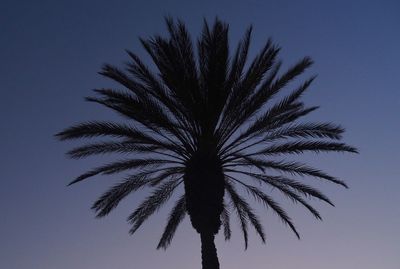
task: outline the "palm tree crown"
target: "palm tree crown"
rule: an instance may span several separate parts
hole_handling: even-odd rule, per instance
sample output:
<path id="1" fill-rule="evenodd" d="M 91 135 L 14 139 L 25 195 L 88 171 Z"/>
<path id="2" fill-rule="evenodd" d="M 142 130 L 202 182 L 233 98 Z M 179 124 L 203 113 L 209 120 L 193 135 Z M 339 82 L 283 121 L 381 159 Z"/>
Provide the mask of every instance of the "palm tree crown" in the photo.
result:
<path id="1" fill-rule="evenodd" d="M 279 48 L 269 40 L 251 62 L 246 65 L 252 30 L 251 26 L 231 56 L 228 45 L 228 25 L 217 19 L 211 28 L 205 21 L 201 35 L 197 42 L 197 56 L 185 25 L 168 18 L 166 22 L 169 34 L 168 38 L 157 36 L 147 40 L 140 40 L 158 70 L 155 74 L 132 51 L 127 51 L 130 59 L 124 71 L 110 65 L 105 65 L 100 74 L 113 80 L 123 86 L 124 90 L 104 88 L 94 90 L 97 96 L 85 98 L 90 102 L 98 103 L 115 111 L 127 119 L 125 123 L 98 121 L 85 122 L 68 128 L 56 135 L 62 140 L 85 138 L 108 137 L 113 140 L 93 142 L 67 152 L 70 157 L 77 159 L 94 155 L 113 153 L 125 154 L 125 158 L 93 169 L 81 175 L 69 184 L 76 183 L 99 174 L 109 175 L 126 171 L 132 171 L 121 182 L 113 186 L 92 205 L 98 217 L 106 216 L 128 195 L 145 187 L 153 188 L 151 193 L 127 219 L 132 225 L 129 233 L 134 233 L 145 221 L 173 196 L 178 189 L 183 189 L 169 215 L 168 221 L 157 248 L 167 248 L 180 222 L 188 214 L 195 230 L 201 235 L 203 260 L 203 268 L 219 268 L 214 242 L 214 237 L 222 226 L 226 240 L 231 236 L 230 213 L 236 214 L 247 246 L 249 225 L 253 226 L 264 243 L 265 237 L 263 226 L 239 188 L 273 211 L 299 237 L 297 230 L 285 211 L 265 190 L 266 185 L 272 187 L 294 202 L 302 205 L 320 220 L 320 214 L 308 203 L 307 198 L 314 197 L 332 205 L 331 201 L 318 190 L 301 182 L 297 178 L 304 176 L 325 180 L 347 187 L 344 182 L 306 164 L 283 159 L 282 155 L 300 154 L 304 152 L 357 152 L 355 148 L 340 142 L 344 129 L 338 125 L 322 122 L 298 122 L 318 107 L 306 107 L 300 99 L 315 77 L 306 80 L 285 97 L 275 100 L 284 88 L 313 64 L 307 56 L 284 72 L 280 70 L 281 62 L 277 59 Z"/>

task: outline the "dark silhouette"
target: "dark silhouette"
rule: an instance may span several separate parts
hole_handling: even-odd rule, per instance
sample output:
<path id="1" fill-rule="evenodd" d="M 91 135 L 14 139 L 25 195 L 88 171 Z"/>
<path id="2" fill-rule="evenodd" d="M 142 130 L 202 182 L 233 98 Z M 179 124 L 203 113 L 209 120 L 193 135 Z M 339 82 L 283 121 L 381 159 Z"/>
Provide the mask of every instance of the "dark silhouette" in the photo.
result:
<path id="1" fill-rule="evenodd" d="M 294 202 L 305 206 L 318 220 L 322 218 L 305 198 L 314 197 L 332 205 L 331 201 L 317 189 L 297 181 L 293 177 L 307 176 L 322 179 L 347 187 L 344 182 L 321 171 L 302 163 L 284 160 L 281 155 L 300 154 L 304 152 L 358 152 L 355 148 L 339 142 L 344 131 L 342 127 L 329 123 L 300 123 L 299 119 L 318 108 L 305 106 L 299 99 L 315 78 L 308 79 L 283 98 L 273 101 L 286 86 L 312 65 L 311 59 L 306 57 L 284 72 L 280 71 L 281 62 L 276 58 L 280 49 L 269 40 L 250 64 L 245 67 L 252 31 L 251 26 L 233 54 L 229 56 L 228 37 L 228 25 L 217 19 L 211 28 L 206 21 L 197 44 L 197 56 L 185 25 L 168 18 L 166 22 L 169 34 L 168 38 L 157 36 L 147 40 L 139 39 L 160 73 L 152 73 L 134 52 L 126 51 L 131 59 L 124 71 L 110 65 L 105 65 L 100 74 L 119 83 L 126 90 L 102 89 L 93 90 L 98 94 L 85 100 L 108 107 L 127 119 L 126 123 L 96 121 L 82 123 L 71 127 L 57 134 L 59 139 L 66 140 L 82 138 L 109 137 L 114 139 L 80 146 L 68 152 L 69 156 L 76 159 L 109 153 L 132 154 L 131 158 L 121 160 L 95 168 L 73 180 L 70 185 L 100 174 L 109 175 L 129 170 L 134 171 L 122 181 L 109 189 L 92 206 L 98 217 L 104 217 L 119 204 L 121 200 L 131 193 L 146 187 L 152 188 L 152 192 L 127 219 L 132 225 L 130 233 L 134 233 L 146 220 L 171 198 L 175 190 L 183 184 L 183 194 L 177 199 L 157 248 L 167 248 L 179 224 L 187 213 L 194 229 L 201 235 L 202 269 L 214 269 L 219 267 L 214 238 L 222 225 L 226 241 L 231 237 L 230 212 L 237 214 L 246 247 L 248 242 L 248 225 L 252 225 L 263 242 L 265 238 L 264 230 L 257 216 L 237 187 L 241 188 L 256 200 L 272 210 L 299 237 L 294 225 L 282 207 L 263 191 L 266 185 L 272 187 Z"/>

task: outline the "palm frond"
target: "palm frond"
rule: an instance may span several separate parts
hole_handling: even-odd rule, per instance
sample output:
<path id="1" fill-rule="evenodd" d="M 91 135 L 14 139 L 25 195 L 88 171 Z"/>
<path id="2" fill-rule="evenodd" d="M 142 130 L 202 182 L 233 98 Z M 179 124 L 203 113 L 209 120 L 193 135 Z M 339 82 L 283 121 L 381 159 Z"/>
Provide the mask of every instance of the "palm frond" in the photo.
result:
<path id="1" fill-rule="evenodd" d="M 251 177 L 253 177 L 264 182 L 277 189 L 281 192 L 287 197 L 294 203 L 298 203 L 302 204 L 305 208 L 309 210 L 313 216 L 320 220 L 322 220 L 322 219 L 318 211 L 305 201 L 301 196 L 294 192 L 283 183 L 275 178 L 275 180 L 272 180 L 267 177 L 262 177 L 261 175 L 250 173 L 243 173 Z M 242 184 L 247 188 L 253 188 L 255 187 L 246 184 L 240 181 L 241 185 Z M 239 180 L 234 179 L 236 180 L 234 181 L 239 181 Z"/>
<path id="2" fill-rule="evenodd" d="M 251 208 L 247 202 L 239 195 L 230 181 L 226 181 L 226 188 L 238 214 L 238 216 L 242 223 L 242 219 L 243 219 L 250 222 L 255 229 L 257 233 L 260 237 L 263 243 L 265 243 L 265 234 L 258 218 L 253 212 Z M 246 250 L 248 245 L 247 240 L 247 226 L 243 227 L 243 222 L 242 225 L 242 230 L 244 235 L 245 243 Z M 245 232 L 246 229 L 246 234 Z"/>
<path id="3" fill-rule="evenodd" d="M 144 171 L 134 175 L 129 176 L 123 181 L 113 186 L 98 199 L 96 201 L 92 206 L 92 208 L 97 213 L 96 217 L 103 217 L 109 214 L 112 210 L 118 206 L 119 202 L 131 193 L 140 189 L 146 186 L 157 186 L 161 182 L 168 178 L 168 177 L 178 175 L 182 173 L 181 168 L 174 167 L 170 168 L 158 169 L 153 169 L 150 171 Z M 155 175 L 160 172 L 161 174 Z"/>
<path id="4" fill-rule="evenodd" d="M 273 82 L 267 89 L 266 94 L 261 94 L 263 88 L 261 85 L 260 94 L 265 100 L 259 100 L 265 102 L 288 84 L 300 75 L 305 72 L 305 70 L 309 68 L 313 63 L 312 59 L 309 57 L 305 57 L 299 61 L 291 67 L 282 75 Z M 266 86 L 268 85 L 264 85 L 262 86 Z"/>
<path id="5" fill-rule="evenodd" d="M 313 197 L 317 198 L 331 205 L 331 206 L 335 206 L 334 205 L 327 196 L 326 196 L 321 192 L 314 188 L 305 184 L 299 182 L 295 180 L 279 176 L 272 176 L 266 175 L 252 174 L 252 175 L 268 184 L 272 185 L 276 182 L 279 184 L 287 186 L 300 193 L 306 196 Z M 243 172 L 246 173 L 248 172 Z"/>
<path id="6" fill-rule="evenodd" d="M 111 153 L 153 153 L 160 147 L 153 145 L 148 146 L 144 145 L 141 145 L 136 142 L 129 141 L 115 142 L 112 141 L 108 142 L 103 142 L 90 144 L 78 147 L 71 150 L 67 152 L 68 156 L 74 159 L 78 159 L 88 157 L 93 155 L 97 155 Z"/>
<path id="7" fill-rule="evenodd" d="M 116 91 L 109 89 L 102 89 L 94 90 L 98 93 L 109 98 L 106 100 L 100 100 L 96 98 L 87 98 L 88 101 L 96 102 L 107 106 L 115 110 L 121 114 L 137 121 L 154 131 L 158 130 L 154 126 L 154 125 L 164 129 L 179 138 L 183 144 L 187 142 L 180 132 L 186 128 L 171 128 L 174 127 L 181 127 L 174 122 L 168 115 L 174 115 L 176 119 L 177 114 L 166 114 L 160 106 L 158 102 L 170 104 L 169 108 L 171 108 L 172 101 L 156 82 L 155 80 L 152 80 L 153 89 L 149 89 L 129 77 L 122 71 L 110 65 L 105 65 L 101 74 L 114 80 L 122 84 L 134 94 L 134 96 L 120 91 Z M 118 106 L 112 105 L 112 101 L 120 106 L 118 110 Z M 134 56 L 131 52 L 129 56 L 134 57 Z M 145 75 L 150 76 L 149 71 Z M 144 112 L 145 116 L 140 117 Z M 132 114 L 132 110 L 137 112 Z M 136 56 L 135 61 L 139 60 Z M 158 132 L 159 136 L 163 134 Z M 152 92 L 156 89 L 156 93 Z M 129 106 L 129 104 L 133 105 L 135 106 Z M 144 69 L 143 65 L 140 66 Z"/>
<path id="8" fill-rule="evenodd" d="M 251 39 L 252 31 L 252 25 L 247 29 L 243 39 L 239 43 L 230 65 L 229 73 L 226 85 L 227 90 L 229 90 L 229 94 L 228 98 L 229 100 L 236 99 L 235 97 L 238 93 L 238 91 L 233 91 L 230 89 L 235 89 L 240 80 L 242 76 L 248 53 Z"/>
<path id="9" fill-rule="evenodd" d="M 280 205 L 267 195 L 258 189 L 253 186 L 248 185 L 244 183 L 239 180 L 235 179 L 236 182 L 240 182 L 251 195 L 258 201 L 264 204 L 267 208 L 271 208 L 280 218 L 284 224 L 288 225 L 298 238 L 300 239 L 299 233 L 297 231 L 291 219 L 286 213 L 280 206 Z"/>
<path id="10" fill-rule="evenodd" d="M 345 152 L 358 153 L 357 149 L 353 147 L 347 145 L 343 143 L 330 142 L 318 141 L 295 141 L 279 144 L 274 144 L 260 151 L 246 155 L 249 156 L 270 155 L 283 154 L 300 154 L 305 152 L 310 151 L 317 153 L 322 152 Z"/>
<path id="11" fill-rule="evenodd" d="M 227 155 L 228 153 L 232 154 L 232 150 L 235 153 L 243 150 L 243 148 L 237 150 L 237 148 L 249 141 L 253 140 L 264 133 L 273 131 L 286 125 L 292 123 L 298 119 L 310 113 L 319 108 L 317 107 L 303 108 L 301 103 L 297 103 L 290 106 L 292 107 L 287 111 L 279 115 L 274 115 L 273 118 L 266 117 L 264 118 L 259 118 L 256 122 L 259 129 L 252 129 L 254 125 L 250 127 L 243 133 L 237 137 L 231 142 L 223 147 L 221 152 L 221 156 Z M 265 139 L 260 139 L 250 144 L 255 145 L 260 143 L 265 142 Z M 245 146 L 244 149 L 248 148 L 250 146 Z M 262 123 L 257 123 L 259 119 Z"/>
<path id="12" fill-rule="evenodd" d="M 269 81 L 270 84 L 265 84 L 266 81 L 262 84 L 254 94 L 247 100 L 245 99 L 240 101 L 239 111 L 235 111 L 233 116 L 235 120 L 228 129 L 222 140 L 224 144 L 228 138 L 240 128 L 243 124 L 245 122 L 257 113 L 262 106 L 266 103 L 284 87 L 291 81 L 306 70 L 310 66 L 313 64 L 310 58 L 306 57 L 292 67 L 284 74 L 278 78 L 273 82 Z M 273 55 L 277 54 L 279 50 L 278 48 L 275 48 Z"/>
<path id="13" fill-rule="evenodd" d="M 159 80 L 144 64 L 137 55 L 130 51 L 127 51 L 128 54 L 133 61 L 127 64 L 128 66 L 127 70 L 143 83 L 144 83 L 143 87 L 145 90 L 143 94 L 146 97 L 146 93 L 150 95 L 154 98 L 161 104 L 170 112 L 169 114 L 175 118 L 181 127 L 184 127 L 182 132 L 186 137 L 187 140 L 191 140 L 197 131 L 196 124 L 192 117 L 189 117 L 187 111 L 180 106 L 172 95 L 168 91 L 164 85 Z"/>
<path id="14" fill-rule="evenodd" d="M 302 103 L 296 102 L 303 92 L 308 89 L 312 82 L 315 78 L 315 76 L 306 81 L 289 95 L 284 98 L 269 109 L 252 124 L 244 133 L 240 135 L 238 139 L 240 140 L 249 136 L 255 133 L 256 134 L 264 131 L 269 129 L 267 128 L 276 121 L 276 118 L 292 111 L 294 112 L 303 106 Z"/>
<path id="15" fill-rule="evenodd" d="M 172 179 L 167 182 L 163 184 L 159 187 L 139 205 L 137 209 L 128 217 L 128 221 L 134 226 L 129 230 L 130 234 L 133 234 L 143 223 L 149 217 L 164 204 L 166 203 L 171 196 L 175 188 L 182 182 L 177 179 Z"/>
<path id="16" fill-rule="evenodd" d="M 268 142 L 280 139 L 293 138 L 327 138 L 331 139 L 340 140 L 344 131 L 344 130 L 341 126 L 330 123 L 306 123 L 302 124 L 294 124 L 277 129 L 270 132 L 264 136 L 263 140 Z"/>
<path id="17" fill-rule="evenodd" d="M 231 201 L 231 203 L 236 212 L 238 218 L 240 222 L 241 230 L 242 232 L 245 245 L 245 249 L 247 249 L 248 245 L 248 217 L 246 213 L 241 206 L 240 203 L 237 198 L 236 191 L 232 185 L 226 184 L 225 185 L 225 189 L 228 194 L 229 194 Z"/>
<path id="18" fill-rule="evenodd" d="M 251 64 L 244 77 L 232 91 L 232 92 L 224 110 L 224 118 L 221 123 L 219 136 L 223 144 L 233 133 L 241 127 L 243 123 L 253 115 L 255 111 L 250 110 L 253 109 L 246 106 L 251 99 L 257 86 L 263 78 L 265 74 L 273 65 L 275 61 L 275 58 L 280 48 L 273 46 L 271 41 L 269 40 L 260 53 Z"/>
<path id="19" fill-rule="evenodd" d="M 181 167 L 175 166 L 177 167 L 169 167 L 162 169 L 158 169 L 157 173 L 160 172 L 150 183 L 151 186 L 153 187 L 158 185 L 166 179 L 166 178 L 171 177 L 173 178 L 182 177 L 183 172 L 184 174 L 184 169 Z"/>
<path id="20" fill-rule="evenodd" d="M 193 61 L 193 53 L 191 50 L 190 40 L 187 35 L 186 30 L 179 26 L 176 26 L 171 20 L 167 19 L 167 26 L 170 33 L 170 41 L 158 36 L 148 40 L 140 39 L 143 46 L 150 55 L 153 61 L 156 65 L 160 73 L 161 78 L 163 82 L 168 88 L 176 101 L 191 118 L 197 118 L 199 114 L 199 106 L 195 101 L 193 97 L 193 93 L 198 87 L 195 71 L 195 67 L 191 64 Z M 177 41 L 182 41 L 182 43 L 178 45 Z"/>
<path id="21" fill-rule="evenodd" d="M 107 89 L 97 89 L 94 91 L 103 96 L 103 98 L 89 97 L 86 98 L 87 101 L 98 103 L 110 108 L 127 117 L 136 121 L 164 138 L 174 144 L 177 144 L 167 136 L 160 130 L 163 130 L 179 140 L 179 141 L 184 147 L 186 151 L 190 151 L 192 149 L 190 144 L 181 132 L 184 128 L 181 126 L 170 117 L 156 101 L 145 97 L 136 97 L 129 93 Z"/>
<path id="22" fill-rule="evenodd" d="M 257 56 L 254 59 L 250 65 L 246 73 L 241 81 L 240 89 L 238 94 L 234 101 L 237 102 L 233 105 L 239 105 L 239 108 L 243 108 L 243 101 L 249 100 L 254 92 L 256 91 L 257 87 L 264 77 L 267 72 L 268 72 L 275 62 L 276 56 L 280 49 L 274 45 L 270 39 L 266 43 L 263 48 Z"/>
<path id="23" fill-rule="evenodd" d="M 174 207 L 171 211 L 168 219 L 168 223 L 167 224 L 160 240 L 158 244 L 157 249 L 161 248 L 166 249 L 170 244 L 175 233 L 177 228 L 184 218 L 186 214 L 186 208 L 185 195 L 182 195 L 178 201 L 176 202 Z"/>
<path id="24" fill-rule="evenodd" d="M 67 140 L 83 138 L 88 138 L 108 136 L 119 138 L 126 138 L 131 139 L 135 141 L 141 141 L 144 143 L 152 141 L 154 138 L 151 137 L 131 126 L 124 124 L 109 122 L 91 121 L 78 124 L 68 128 L 63 131 L 56 134 L 57 137 L 61 140 Z"/>
<path id="25" fill-rule="evenodd" d="M 229 212 L 228 205 L 224 203 L 223 210 L 221 214 L 221 221 L 224 231 L 224 237 L 225 241 L 226 241 L 230 240 L 231 236 L 230 221 L 230 216 Z"/>
<path id="26" fill-rule="evenodd" d="M 109 64 L 105 64 L 104 66 L 103 64 L 102 70 L 98 73 L 101 75 L 117 82 L 122 85 L 127 89 L 136 94 L 139 93 L 140 95 L 140 91 L 144 91 L 141 85 L 128 76 L 121 70 L 118 68 L 114 66 Z"/>
<path id="27" fill-rule="evenodd" d="M 252 158 L 252 162 L 246 161 L 245 159 L 225 165 L 225 167 L 229 167 L 242 166 L 246 167 L 255 165 L 252 163 L 256 163 L 260 166 L 266 169 L 275 170 L 281 172 L 287 173 L 292 175 L 309 176 L 324 179 L 331 182 L 341 185 L 348 188 L 344 181 L 340 180 L 321 171 L 317 169 L 311 167 L 305 164 L 297 162 L 278 161 L 274 161 L 268 160 L 268 161 Z"/>
<path id="28" fill-rule="evenodd" d="M 111 174 L 118 173 L 122 171 L 146 167 L 154 167 L 152 168 L 158 167 L 162 165 L 168 164 L 172 164 L 176 163 L 180 164 L 180 162 L 170 160 L 158 159 L 130 159 L 128 160 L 123 160 L 108 164 L 98 167 L 83 174 L 77 177 L 77 178 L 68 184 L 71 185 L 93 176 L 100 174 L 110 175 Z"/>
<path id="29" fill-rule="evenodd" d="M 222 110 L 225 104 L 230 89 L 225 87 L 228 70 L 228 54 L 229 50 L 228 45 L 228 26 L 220 21 L 216 20 L 211 31 L 206 23 L 202 33 L 202 38 L 198 41 L 199 65 L 200 76 L 199 79 L 200 86 L 205 98 L 204 110 L 205 114 L 201 117 L 204 121 L 201 124 L 205 130 L 213 131 L 219 119 Z"/>
<path id="30" fill-rule="evenodd" d="M 109 214 L 112 210 L 118 206 L 119 202 L 132 192 L 136 191 L 145 186 L 149 184 L 152 180 L 148 177 L 150 173 L 140 173 L 140 174 L 129 177 L 123 181 L 113 186 L 98 199 L 96 201 L 92 206 L 92 208 L 96 213 L 96 217 L 103 217 Z"/>
<path id="31" fill-rule="evenodd" d="M 266 80 L 259 88 L 259 90 L 246 102 L 242 102 L 242 111 L 240 111 L 241 119 L 237 123 L 236 129 L 241 126 L 244 122 L 255 114 L 265 104 L 274 96 L 280 91 L 290 82 L 305 71 L 309 67 L 312 65 L 312 59 L 306 57 L 287 70 L 282 76 L 274 80 L 274 82 Z M 270 84 L 266 84 L 267 81 Z"/>

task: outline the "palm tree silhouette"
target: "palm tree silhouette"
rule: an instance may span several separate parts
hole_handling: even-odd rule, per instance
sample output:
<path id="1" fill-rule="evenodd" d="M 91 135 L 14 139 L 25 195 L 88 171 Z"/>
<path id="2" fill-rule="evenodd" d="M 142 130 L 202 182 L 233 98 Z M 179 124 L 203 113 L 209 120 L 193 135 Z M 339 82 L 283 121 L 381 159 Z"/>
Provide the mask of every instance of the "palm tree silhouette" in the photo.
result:
<path id="1" fill-rule="evenodd" d="M 229 56 L 228 37 L 228 25 L 217 19 L 211 28 L 205 21 L 201 35 L 197 42 L 197 56 L 184 23 L 167 18 L 168 38 L 157 36 L 148 40 L 139 39 L 159 71 L 153 73 L 136 54 L 127 50 L 130 60 L 124 71 L 110 65 L 105 65 L 100 74 L 115 81 L 123 86 L 125 90 L 105 89 L 95 89 L 96 97 L 86 97 L 87 101 L 100 104 L 115 111 L 127 119 L 126 123 L 103 121 L 84 122 L 66 129 L 56 135 L 61 140 L 102 137 L 113 138 L 108 141 L 98 141 L 75 148 L 66 154 L 75 159 L 109 153 L 130 154 L 131 157 L 98 167 L 77 177 L 70 185 L 100 174 L 109 175 L 130 170 L 131 174 L 103 194 L 92 206 L 98 217 L 105 217 L 128 195 L 145 187 L 152 188 L 152 192 L 127 219 L 132 224 L 131 235 L 154 213 L 172 197 L 174 192 L 183 186 L 183 194 L 176 200 L 157 248 L 167 248 L 171 241 L 178 226 L 187 213 L 194 229 L 201 235 L 202 269 L 214 269 L 219 267 L 214 238 L 222 226 L 226 241 L 231 237 L 230 216 L 232 212 L 236 214 L 242 230 L 246 248 L 248 241 L 248 225 L 253 226 L 263 243 L 265 239 L 263 227 L 254 211 L 237 187 L 245 191 L 256 200 L 272 210 L 299 237 L 294 224 L 281 206 L 264 190 L 265 186 L 272 187 L 294 202 L 305 206 L 318 220 L 322 218 L 305 198 L 314 197 L 332 205 L 331 201 L 318 190 L 292 178 L 305 176 L 322 179 L 347 187 L 344 182 L 306 164 L 282 159 L 281 155 L 300 154 L 304 152 L 358 152 L 355 148 L 339 142 L 345 129 L 338 125 L 322 122 L 298 122 L 318 107 L 306 107 L 299 99 L 316 77 L 309 78 L 290 93 L 277 101 L 273 101 L 286 86 L 312 65 L 311 59 L 306 57 L 284 72 L 280 72 L 281 62 L 276 58 L 280 49 L 269 40 L 252 62 L 246 65 L 252 30 L 251 26 L 233 54 Z"/>

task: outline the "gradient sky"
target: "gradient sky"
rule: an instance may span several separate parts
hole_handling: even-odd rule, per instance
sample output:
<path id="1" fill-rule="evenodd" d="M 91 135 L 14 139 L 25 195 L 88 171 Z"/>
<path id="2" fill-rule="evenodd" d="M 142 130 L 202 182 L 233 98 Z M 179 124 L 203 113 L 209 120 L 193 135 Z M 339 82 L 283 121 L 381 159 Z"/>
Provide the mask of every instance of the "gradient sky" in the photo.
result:
<path id="1" fill-rule="evenodd" d="M 262 245 L 254 233 L 250 234 L 250 245 L 246 253 L 236 222 L 232 240 L 226 244 L 218 235 L 217 244 L 222 268 L 239 269 L 243 268 L 352 269 L 400 269 L 400 194 L 400 145 L 398 137 L 400 130 L 400 52 L 400 1 L 255 1 L 146 1 L 2 1 L 0 5 L 0 80 L 1 98 L 0 213 L 0 267 L 7 269 L 63 269 L 200 268 L 200 241 L 187 220 L 180 226 L 171 246 L 167 251 L 155 251 L 156 246 L 166 221 L 166 207 L 133 236 L 129 236 L 126 218 L 143 195 L 131 197 L 105 219 L 97 220 L 90 208 L 92 201 L 119 178 L 98 178 L 67 188 L 66 184 L 77 175 L 99 163 L 98 158 L 79 161 L 68 160 L 63 153 L 73 144 L 57 142 L 52 135 L 67 126 L 85 120 L 113 118 L 112 112 L 83 101 L 93 88 L 106 86 L 111 84 L 96 73 L 104 62 L 120 65 L 127 58 L 123 50 L 128 48 L 144 56 L 137 38 L 165 32 L 164 14 L 182 18 L 195 37 L 199 32 L 203 17 L 213 19 L 216 15 L 230 24 L 232 48 L 249 24 L 254 24 L 253 56 L 269 37 L 282 46 L 281 58 L 288 65 L 308 54 L 317 62 L 308 73 L 320 75 L 305 98 L 307 104 L 322 106 L 310 119 L 334 121 L 346 127 L 345 141 L 359 148 L 361 155 L 332 154 L 306 158 L 312 164 L 345 180 L 350 186 L 349 190 L 328 184 L 317 184 L 336 204 L 335 209 L 315 201 L 316 208 L 321 209 L 324 222 L 315 221 L 303 208 L 285 203 L 303 238 L 299 241 L 272 213 L 262 214 L 268 236 L 266 245 Z"/>

